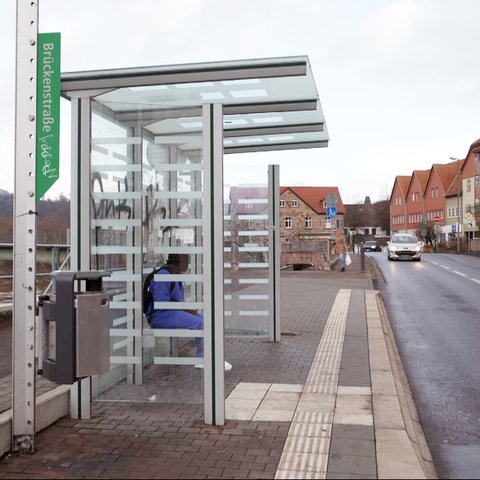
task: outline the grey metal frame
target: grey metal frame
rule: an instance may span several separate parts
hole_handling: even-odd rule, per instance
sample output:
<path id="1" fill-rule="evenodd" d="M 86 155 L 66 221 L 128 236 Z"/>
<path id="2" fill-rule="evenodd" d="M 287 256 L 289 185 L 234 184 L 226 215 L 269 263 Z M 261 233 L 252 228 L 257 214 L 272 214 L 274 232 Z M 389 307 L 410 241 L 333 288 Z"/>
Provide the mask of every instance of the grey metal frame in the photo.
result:
<path id="1" fill-rule="evenodd" d="M 223 284 L 224 280 L 223 255 L 215 255 L 215 252 L 223 252 L 223 221 L 217 221 L 223 218 L 223 121 L 222 104 L 206 104 L 203 108 L 203 144 L 204 166 L 204 254 L 205 276 L 204 315 L 204 354 L 205 370 L 204 375 L 205 423 L 213 425 L 223 425 L 225 421 L 224 347 L 224 307 Z"/>
<path id="2" fill-rule="evenodd" d="M 269 193 L 269 219 L 270 223 L 269 228 L 269 289 L 270 287 L 269 298 L 270 305 L 269 309 L 270 315 L 269 340 L 276 342 L 280 342 L 281 338 L 280 305 L 279 297 L 280 277 L 280 255 L 281 251 L 280 238 L 280 215 L 279 211 L 280 199 L 279 170 L 279 165 L 269 165 L 268 173 L 269 183 L 268 181 Z"/>
<path id="3" fill-rule="evenodd" d="M 29 0 L 17 0 L 16 103 L 15 134 L 14 256 L 13 327 L 13 408 L 12 447 L 13 451 L 34 452 L 35 420 L 35 320 L 36 298 L 35 278 L 36 274 L 36 210 L 35 190 L 36 168 L 36 100 L 38 9 L 37 2 Z"/>

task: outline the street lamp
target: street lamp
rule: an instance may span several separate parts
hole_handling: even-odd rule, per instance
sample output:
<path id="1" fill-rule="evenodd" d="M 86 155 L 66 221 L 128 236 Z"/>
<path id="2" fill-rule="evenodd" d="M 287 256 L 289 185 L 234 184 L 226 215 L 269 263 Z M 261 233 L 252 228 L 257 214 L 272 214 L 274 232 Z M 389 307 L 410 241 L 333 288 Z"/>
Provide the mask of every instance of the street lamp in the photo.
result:
<path id="1" fill-rule="evenodd" d="M 460 252 L 460 168 L 459 163 L 460 159 L 456 157 L 449 157 L 451 161 L 456 161 L 457 163 L 457 252 Z"/>

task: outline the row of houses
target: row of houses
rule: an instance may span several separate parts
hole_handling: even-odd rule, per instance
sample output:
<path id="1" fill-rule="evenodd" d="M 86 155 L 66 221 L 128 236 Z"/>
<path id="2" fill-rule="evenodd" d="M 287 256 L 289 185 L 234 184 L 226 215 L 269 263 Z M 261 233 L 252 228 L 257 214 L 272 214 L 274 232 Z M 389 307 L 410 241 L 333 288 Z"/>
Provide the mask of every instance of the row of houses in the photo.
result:
<path id="1" fill-rule="evenodd" d="M 438 246 L 443 245 L 460 250 L 472 249 L 476 250 L 480 239 L 479 227 L 480 223 L 480 138 L 471 145 L 465 158 L 461 159 L 451 158 L 451 162 L 444 164 L 433 164 L 429 170 L 414 170 L 410 176 L 396 176 L 390 199 L 390 232 L 408 232 L 413 233 L 427 242 Z"/>

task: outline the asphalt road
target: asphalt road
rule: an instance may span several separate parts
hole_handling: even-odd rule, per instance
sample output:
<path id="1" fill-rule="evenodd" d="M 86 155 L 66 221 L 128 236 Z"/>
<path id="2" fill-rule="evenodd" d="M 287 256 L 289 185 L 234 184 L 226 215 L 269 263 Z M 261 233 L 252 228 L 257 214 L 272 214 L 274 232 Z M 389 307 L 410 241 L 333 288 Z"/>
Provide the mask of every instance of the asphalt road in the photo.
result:
<path id="1" fill-rule="evenodd" d="M 480 258 L 466 255 L 446 254 L 424 254 L 421 262 L 399 261 L 388 262 L 385 253 L 368 253 L 376 260 L 386 282 L 380 287 L 399 349 L 410 382 L 419 416 L 440 478 L 480 478 L 480 353 Z"/>

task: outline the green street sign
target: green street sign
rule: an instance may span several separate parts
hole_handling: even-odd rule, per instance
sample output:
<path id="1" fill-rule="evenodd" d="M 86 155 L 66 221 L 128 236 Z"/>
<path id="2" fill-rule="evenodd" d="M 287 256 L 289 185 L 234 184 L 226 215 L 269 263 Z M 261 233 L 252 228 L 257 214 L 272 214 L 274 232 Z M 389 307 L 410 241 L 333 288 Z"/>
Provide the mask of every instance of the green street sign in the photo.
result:
<path id="1" fill-rule="evenodd" d="M 59 152 L 60 122 L 60 76 L 61 72 L 60 61 L 60 33 L 44 33 L 38 34 L 37 51 L 37 104 L 36 139 L 36 201 L 42 198 L 59 177 Z"/>

